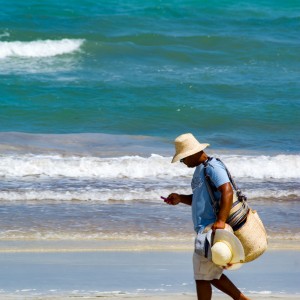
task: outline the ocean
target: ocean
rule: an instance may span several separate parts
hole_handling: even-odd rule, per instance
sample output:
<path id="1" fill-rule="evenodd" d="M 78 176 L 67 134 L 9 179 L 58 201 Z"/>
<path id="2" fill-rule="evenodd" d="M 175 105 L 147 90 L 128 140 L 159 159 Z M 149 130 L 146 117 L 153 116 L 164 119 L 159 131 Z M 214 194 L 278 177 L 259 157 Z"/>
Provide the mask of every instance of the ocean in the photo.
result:
<path id="1" fill-rule="evenodd" d="M 299 37 L 300 1 L 173 1 L 146 0 L 118 1 L 75 0 L 71 1 L 0 1 L 0 243 L 5 246 L 12 242 L 89 241 L 123 240 L 158 242 L 168 240 L 175 248 L 178 241 L 191 241 L 193 234 L 190 208 L 182 205 L 171 207 L 164 204 L 160 197 L 175 192 L 191 194 L 190 180 L 193 172 L 182 165 L 170 163 L 174 150 L 173 140 L 182 133 L 191 132 L 202 142 L 209 143 L 208 154 L 222 159 L 228 167 L 240 188 L 246 193 L 251 207 L 257 209 L 267 229 L 270 241 L 291 241 L 300 245 L 300 140 L 299 136 L 300 120 L 300 42 Z"/>

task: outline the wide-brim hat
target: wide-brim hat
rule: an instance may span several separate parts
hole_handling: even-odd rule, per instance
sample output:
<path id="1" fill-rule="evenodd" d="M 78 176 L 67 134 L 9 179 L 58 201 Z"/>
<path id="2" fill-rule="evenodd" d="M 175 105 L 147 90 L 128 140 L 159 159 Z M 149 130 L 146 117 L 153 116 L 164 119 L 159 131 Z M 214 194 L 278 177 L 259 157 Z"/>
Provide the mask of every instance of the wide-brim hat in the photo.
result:
<path id="1" fill-rule="evenodd" d="M 203 144 L 199 143 L 197 139 L 191 133 L 187 133 L 181 135 L 176 138 L 174 142 L 175 144 L 175 148 L 176 152 L 172 160 L 172 164 L 182 159 L 187 157 L 204 150 L 210 144 Z"/>
<path id="2" fill-rule="evenodd" d="M 245 254 L 244 249 L 239 239 L 235 236 L 231 227 L 227 223 L 225 229 L 218 229 L 213 232 L 211 228 L 207 233 L 208 240 L 210 244 L 212 252 L 212 259 L 214 263 L 224 267 L 229 270 L 235 270 L 241 267 L 245 259 Z M 218 261 L 214 261 L 213 248 L 215 244 L 219 244 L 216 246 L 222 246 L 223 243 L 223 247 L 218 247 L 217 251 L 225 251 L 222 253 L 218 253 L 221 257 L 222 255 L 226 256 L 228 254 L 224 252 L 230 250 L 231 254 L 231 258 L 227 263 L 231 265 L 223 264 Z"/>

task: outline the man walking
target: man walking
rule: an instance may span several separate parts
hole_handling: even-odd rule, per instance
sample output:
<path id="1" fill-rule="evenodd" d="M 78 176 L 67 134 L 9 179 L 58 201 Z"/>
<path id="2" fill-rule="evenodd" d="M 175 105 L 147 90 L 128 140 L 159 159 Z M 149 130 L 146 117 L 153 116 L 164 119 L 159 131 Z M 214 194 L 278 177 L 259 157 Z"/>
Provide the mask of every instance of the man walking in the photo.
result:
<path id="1" fill-rule="evenodd" d="M 190 132 L 179 136 L 175 140 L 175 144 L 176 152 L 173 158 L 172 163 L 179 161 L 183 163 L 190 168 L 196 168 L 193 177 L 191 185 L 193 193 L 190 195 L 182 195 L 175 193 L 169 195 L 165 202 L 171 205 L 176 205 L 182 203 L 192 206 L 192 217 L 196 233 L 202 232 L 208 224 L 212 224 L 212 230 L 220 229 L 224 229 L 233 201 L 233 190 L 225 168 L 222 163 L 213 158 L 209 158 L 207 154 L 203 151 L 209 144 L 200 144 Z M 212 296 L 212 285 L 236 300 L 249 300 L 223 273 L 223 268 L 215 264 L 206 258 L 194 252 L 193 258 L 194 278 L 195 277 L 198 300 L 210 300 Z M 208 164 L 210 166 L 207 170 L 207 174 L 217 189 L 214 193 L 218 203 L 219 207 L 217 216 L 212 205 L 208 190 L 205 183 L 204 166 Z"/>

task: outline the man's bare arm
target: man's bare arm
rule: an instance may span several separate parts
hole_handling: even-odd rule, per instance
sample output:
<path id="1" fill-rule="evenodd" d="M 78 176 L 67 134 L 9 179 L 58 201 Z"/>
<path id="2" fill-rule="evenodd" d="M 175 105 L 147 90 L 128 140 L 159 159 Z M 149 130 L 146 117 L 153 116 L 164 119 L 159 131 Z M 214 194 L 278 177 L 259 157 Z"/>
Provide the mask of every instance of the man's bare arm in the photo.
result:
<path id="1" fill-rule="evenodd" d="M 222 185 L 217 189 L 221 192 L 220 207 L 220 209 L 216 221 L 212 227 L 213 230 L 218 229 L 223 229 L 225 228 L 225 224 L 230 212 L 232 206 L 233 200 L 233 192 L 232 187 L 230 183 L 226 183 Z"/>

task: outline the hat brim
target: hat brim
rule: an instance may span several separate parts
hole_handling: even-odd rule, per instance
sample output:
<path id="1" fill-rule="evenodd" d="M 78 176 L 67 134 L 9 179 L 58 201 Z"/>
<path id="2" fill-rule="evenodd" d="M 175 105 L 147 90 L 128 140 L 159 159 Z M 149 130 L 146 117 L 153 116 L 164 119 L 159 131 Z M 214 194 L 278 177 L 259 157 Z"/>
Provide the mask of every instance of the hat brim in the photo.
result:
<path id="1" fill-rule="evenodd" d="M 215 231 L 215 235 L 213 240 L 213 244 L 219 241 L 224 241 L 230 244 L 232 251 L 233 256 L 232 257 L 231 261 L 229 262 L 230 266 L 223 266 L 228 270 L 234 270 L 239 269 L 242 265 L 245 259 L 245 256 L 244 249 L 240 241 L 234 234 L 229 231 L 225 229 L 218 229 Z M 212 234 L 212 231 L 211 228 L 208 232 L 208 236 Z M 211 242 L 211 237 L 207 239 Z"/>
<path id="2" fill-rule="evenodd" d="M 172 163 L 174 163 L 182 159 L 197 153 L 204 150 L 204 149 L 210 145 L 211 144 L 199 144 L 198 146 L 189 151 L 188 151 L 177 153 L 176 152 L 172 160 Z"/>

